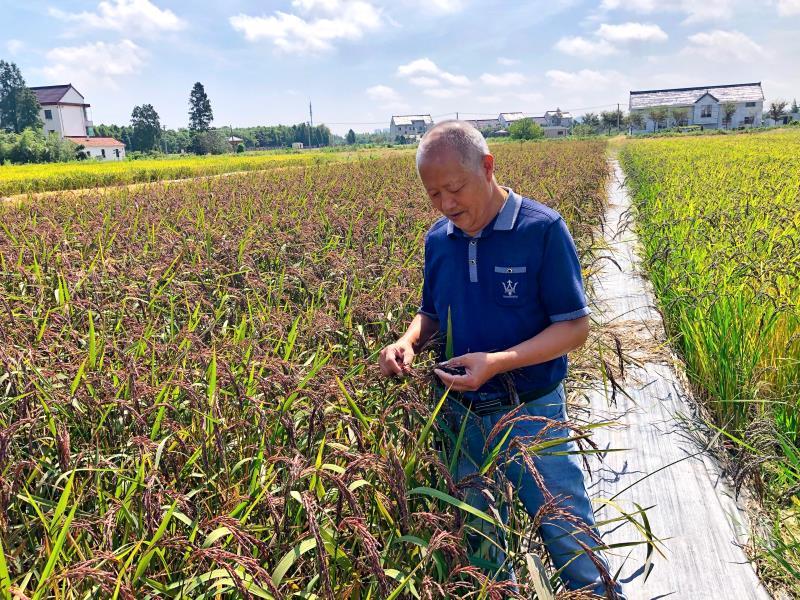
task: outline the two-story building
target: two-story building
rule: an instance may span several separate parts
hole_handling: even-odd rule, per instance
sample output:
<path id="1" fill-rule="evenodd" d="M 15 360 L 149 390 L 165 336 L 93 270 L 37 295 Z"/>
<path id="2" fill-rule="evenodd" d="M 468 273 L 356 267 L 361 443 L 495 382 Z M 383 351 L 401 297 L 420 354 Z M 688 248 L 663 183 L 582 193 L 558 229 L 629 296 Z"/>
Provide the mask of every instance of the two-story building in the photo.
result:
<path id="1" fill-rule="evenodd" d="M 739 84 L 654 90 L 630 91 L 629 110 L 631 115 L 640 114 L 641 126 L 631 124 L 631 133 L 653 132 L 659 129 L 676 125 L 699 125 L 705 128 L 732 128 L 761 126 L 764 98 L 761 82 Z"/>
<path id="2" fill-rule="evenodd" d="M 40 115 L 45 135 L 55 132 L 61 137 L 84 146 L 87 156 L 104 160 L 121 160 L 125 155 L 125 145 L 115 139 L 94 137 L 93 126 L 89 110 L 91 105 L 86 103 L 83 95 L 70 84 L 61 85 L 41 86 L 30 88 L 36 96 L 40 106 Z"/>
<path id="3" fill-rule="evenodd" d="M 401 136 L 407 140 L 413 140 L 421 138 L 434 124 L 432 117 L 428 114 L 422 114 L 418 115 L 393 115 L 390 122 L 390 129 L 389 134 L 391 140 L 395 140 Z"/>

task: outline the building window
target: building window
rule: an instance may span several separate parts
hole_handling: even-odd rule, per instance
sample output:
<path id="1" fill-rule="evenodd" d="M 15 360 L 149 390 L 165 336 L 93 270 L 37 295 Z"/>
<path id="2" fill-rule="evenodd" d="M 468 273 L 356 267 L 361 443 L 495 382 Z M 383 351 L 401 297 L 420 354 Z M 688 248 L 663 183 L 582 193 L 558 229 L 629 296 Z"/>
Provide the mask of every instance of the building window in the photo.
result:
<path id="1" fill-rule="evenodd" d="M 756 102 L 746 102 L 745 105 L 746 107 L 751 108 L 755 107 L 756 106 Z"/>
<path id="2" fill-rule="evenodd" d="M 745 116 L 743 121 L 745 125 L 752 125 L 754 122 L 754 116 L 750 115 L 752 116 Z"/>
<path id="3" fill-rule="evenodd" d="M 120 150 L 117 148 L 114 149 L 115 157 L 118 158 L 120 157 Z"/>
<path id="4" fill-rule="evenodd" d="M 710 118 L 712 115 L 712 106 L 710 105 L 706 105 L 701 108 L 701 118 Z"/>
<path id="5" fill-rule="evenodd" d="M 52 110 L 50 109 L 45 109 L 44 111 L 44 115 L 46 120 L 52 120 Z"/>
<path id="6" fill-rule="evenodd" d="M 106 158 L 106 151 L 103 147 L 103 149 L 101 149 L 101 154 L 103 158 Z"/>

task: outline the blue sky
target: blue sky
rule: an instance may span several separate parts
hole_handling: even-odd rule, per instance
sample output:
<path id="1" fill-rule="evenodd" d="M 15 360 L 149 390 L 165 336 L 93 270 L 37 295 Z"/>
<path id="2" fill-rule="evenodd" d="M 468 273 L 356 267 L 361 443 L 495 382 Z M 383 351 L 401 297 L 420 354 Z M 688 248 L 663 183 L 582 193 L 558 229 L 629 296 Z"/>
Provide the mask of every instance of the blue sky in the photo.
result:
<path id="1" fill-rule="evenodd" d="M 579 114 L 627 105 L 628 90 L 761 81 L 767 99 L 800 97 L 800 0 L 561 0 L 522 2 L 487 0 L 233 0 L 226 2 L 155 0 L 14 1 L 0 0 L 0 57 L 18 63 L 29 86 L 72 82 L 91 104 L 94 122 L 128 124 L 133 106 L 151 102 L 168 128 L 187 124 L 188 96 L 194 81 L 201 81 L 209 94 L 217 126 L 293 123 L 307 119 L 308 100 L 313 102 L 315 123 L 326 122 L 337 132 L 368 131 L 387 126 L 391 114 L 425 112 L 436 116 L 496 116 L 500 111 L 536 114 L 557 107 Z"/>

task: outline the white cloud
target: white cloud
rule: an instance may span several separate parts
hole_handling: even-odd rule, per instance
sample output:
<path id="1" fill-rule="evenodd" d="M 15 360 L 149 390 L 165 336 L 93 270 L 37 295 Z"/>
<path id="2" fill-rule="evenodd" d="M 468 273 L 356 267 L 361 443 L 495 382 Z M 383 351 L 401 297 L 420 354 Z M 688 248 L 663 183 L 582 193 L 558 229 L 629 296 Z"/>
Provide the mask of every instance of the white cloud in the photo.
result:
<path id="1" fill-rule="evenodd" d="M 368 96 L 372 99 L 378 101 L 394 101 L 399 100 L 399 95 L 393 88 L 383 85 L 375 85 L 366 90 Z"/>
<path id="2" fill-rule="evenodd" d="M 431 77 L 422 76 L 420 77 L 410 77 L 409 82 L 413 85 L 426 88 L 437 87 L 440 83 L 438 79 Z"/>
<path id="3" fill-rule="evenodd" d="M 712 20 L 730 19 L 734 14 L 734 6 L 737 0 L 704 0 L 700 1 L 694 0 L 602 0 L 600 7 L 601 11 L 607 11 L 618 10 L 643 14 L 649 14 L 657 12 L 677 12 L 685 14 L 684 24 L 689 24 Z M 778 0 L 791 2 L 798 0 Z"/>
<path id="4" fill-rule="evenodd" d="M 502 101 L 502 97 L 497 95 L 488 95 L 486 96 L 479 96 L 476 98 L 479 103 L 490 104 L 497 104 Z"/>
<path id="5" fill-rule="evenodd" d="M 79 46 L 53 48 L 46 53 L 47 66 L 41 70 L 49 80 L 61 83 L 68 80 L 79 86 L 83 83 L 88 85 L 81 87 L 94 88 L 105 86 L 117 89 L 115 80 L 120 77 L 138 73 L 145 63 L 146 52 L 130 40 L 125 39 L 117 43 L 94 42 Z"/>
<path id="6" fill-rule="evenodd" d="M 608 71 L 604 72 L 586 69 L 575 72 L 570 72 L 559 70 L 550 70 L 546 72 L 546 76 L 554 87 L 566 90 L 575 91 L 588 91 L 600 88 L 607 87 L 613 83 L 618 84 L 621 78 L 620 74 L 612 71 Z"/>
<path id="7" fill-rule="evenodd" d="M 682 51 L 686 54 L 701 55 L 705 58 L 721 62 L 732 60 L 744 62 L 752 62 L 766 55 L 764 49 L 746 35 L 738 31 L 713 30 L 709 32 L 702 32 L 689 36 L 690 45 Z"/>
<path id="8" fill-rule="evenodd" d="M 442 69 L 428 58 L 420 58 L 403 65 L 398 66 L 396 73 L 399 77 L 408 79 L 410 83 L 425 88 L 422 93 L 437 98 L 449 98 L 464 94 L 464 88 L 469 87 L 471 82 L 466 76 L 451 73 Z"/>
<path id="9" fill-rule="evenodd" d="M 362 0 L 294 0 L 292 4 L 297 9 L 306 14 L 304 18 L 296 14 L 277 11 L 273 16 L 253 16 L 242 14 L 232 16 L 228 19 L 232 27 L 243 34 L 246 40 L 253 42 L 264 40 L 272 41 L 276 48 L 285 52 L 297 54 L 331 51 L 334 47 L 334 43 L 341 40 L 353 41 L 361 39 L 365 33 L 378 30 L 382 25 L 382 19 L 379 10 L 369 2 Z"/>
<path id="10" fill-rule="evenodd" d="M 564 37 L 558 40 L 555 47 L 560 52 L 573 56 L 590 59 L 605 56 L 609 56 L 617 53 L 617 49 L 606 40 L 600 40 L 594 41 L 579 36 L 575 37 Z"/>
<path id="11" fill-rule="evenodd" d="M 782 16 L 787 16 L 800 15 L 800 0 L 778 0 L 777 4 L 778 10 L 778 14 Z"/>
<path id="12" fill-rule="evenodd" d="M 596 35 L 605 41 L 616 43 L 639 42 L 660 42 L 668 40 L 668 36 L 658 25 L 633 22 L 629 22 L 615 25 L 602 24 L 597 31 Z"/>
<path id="13" fill-rule="evenodd" d="M 404 110 L 408 109 L 408 104 L 404 101 L 396 90 L 386 85 L 376 85 L 366 89 L 367 96 L 372 100 L 378 103 L 382 108 L 389 109 Z"/>
<path id="14" fill-rule="evenodd" d="M 402 65 L 397 68 L 397 75 L 406 77 L 420 74 L 429 75 L 437 75 L 440 71 L 439 67 L 434 62 L 427 58 L 421 58 L 413 61 L 405 65 Z"/>
<path id="15" fill-rule="evenodd" d="M 485 73 L 481 75 L 480 79 L 484 84 L 492 86 L 515 86 L 523 84 L 527 81 L 526 77 L 522 74 L 517 72 L 508 72 L 497 74 Z"/>
<path id="16" fill-rule="evenodd" d="M 462 0 L 420 0 L 419 4 L 424 8 L 433 10 L 435 12 L 448 14 L 451 13 L 455 13 L 460 11 L 464 8 L 465 2 Z"/>
<path id="17" fill-rule="evenodd" d="M 10 55 L 16 55 L 19 51 L 23 49 L 25 45 L 21 40 L 15 39 L 11 39 L 6 42 L 6 48 Z"/>
<path id="18" fill-rule="evenodd" d="M 509 58 L 505 57 L 498 57 L 497 61 L 499 65 L 506 66 L 513 66 L 519 64 L 521 61 L 518 59 Z"/>
<path id="19" fill-rule="evenodd" d="M 149 35 L 160 32 L 181 30 L 186 26 L 185 22 L 169 9 L 161 9 L 148 0 L 104 0 L 99 3 L 95 12 L 68 13 L 56 8 L 49 8 L 49 14 L 59 19 L 76 24 L 79 29 L 96 29 L 118 31 L 130 36 L 139 35 Z"/>

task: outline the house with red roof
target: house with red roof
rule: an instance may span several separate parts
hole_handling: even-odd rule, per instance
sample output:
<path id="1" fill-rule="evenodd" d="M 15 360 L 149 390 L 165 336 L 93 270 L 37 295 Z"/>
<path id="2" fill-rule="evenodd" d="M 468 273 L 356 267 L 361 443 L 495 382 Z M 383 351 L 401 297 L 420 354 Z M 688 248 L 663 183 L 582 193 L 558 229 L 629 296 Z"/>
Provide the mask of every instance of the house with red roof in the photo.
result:
<path id="1" fill-rule="evenodd" d="M 45 136 L 55 131 L 61 137 L 84 146 L 87 156 L 104 160 L 122 160 L 125 156 L 125 145 L 113 138 L 93 137 L 93 122 L 90 117 L 90 104 L 86 103 L 83 95 L 69 83 L 61 85 L 41 86 L 30 88 L 36 96 L 40 106 L 40 117 L 44 125 Z"/>

